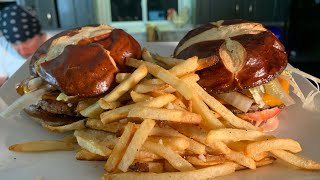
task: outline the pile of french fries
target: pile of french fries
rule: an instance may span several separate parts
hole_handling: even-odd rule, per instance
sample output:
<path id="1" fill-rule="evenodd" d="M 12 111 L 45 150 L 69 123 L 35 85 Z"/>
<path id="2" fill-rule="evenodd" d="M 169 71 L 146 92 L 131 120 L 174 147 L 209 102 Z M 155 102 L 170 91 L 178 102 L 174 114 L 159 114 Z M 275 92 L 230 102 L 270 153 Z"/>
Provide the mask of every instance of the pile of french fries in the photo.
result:
<path id="1" fill-rule="evenodd" d="M 229 174 L 241 169 L 253 169 L 273 163 L 277 158 L 297 167 L 309 170 L 320 170 L 320 164 L 314 161 L 305 159 L 296 154 L 302 150 L 300 144 L 295 140 L 284 138 L 277 138 L 269 134 L 262 132 L 250 123 L 237 117 L 196 83 L 200 79 L 195 71 L 211 66 L 211 60 L 194 57 L 184 60 L 176 59 L 157 55 L 151 56 L 147 49 L 143 49 L 143 60 L 127 58 L 126 65 L 137 69 L 132 73 L 117 73 L 116 78 L 117 86 L 108 94 L 94 103 L 80 102 L 82 108 L 81 113 L 86 119 L 64 126 L 50 126 L 43 124 L 44 128 L 54 132 L 60 132 L 75 131 L 72 135 L 60 140 L 53 140 L 29 142 L 10 146 L 9 150 L 26 152 L 35 151 L 71 150 L 77 150 L 75 159 L 93 161 L 106 161 L 104 168 L 106 172 L 101 179 L 206 179 Z"/>

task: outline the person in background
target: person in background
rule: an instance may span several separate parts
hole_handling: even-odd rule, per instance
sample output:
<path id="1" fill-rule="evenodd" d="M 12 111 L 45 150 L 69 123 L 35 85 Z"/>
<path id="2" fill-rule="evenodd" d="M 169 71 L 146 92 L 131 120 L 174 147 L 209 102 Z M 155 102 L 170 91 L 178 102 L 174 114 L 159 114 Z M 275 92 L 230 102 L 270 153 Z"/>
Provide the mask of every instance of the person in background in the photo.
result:
<path id="1" fill-rule="evenodd" d="M 13 4 L 6 7 L 1 10 L 0 17 L 0 30 L 2 34 L 0 37 L 0 86 L 12 75 L 25 63 L 26 59 L 30 57 L 39 47 L 47 38 L 45 34 L 41 32 L 41 26 L 39 20 L 30 12 L 25 8 L 21 6 Z"/>

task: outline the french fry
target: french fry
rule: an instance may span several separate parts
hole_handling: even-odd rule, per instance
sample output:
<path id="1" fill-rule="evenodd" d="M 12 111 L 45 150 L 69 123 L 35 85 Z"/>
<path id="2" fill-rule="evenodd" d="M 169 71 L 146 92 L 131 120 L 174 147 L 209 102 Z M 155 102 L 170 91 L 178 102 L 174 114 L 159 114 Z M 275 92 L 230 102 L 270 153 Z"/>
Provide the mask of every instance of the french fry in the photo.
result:
<path id="1" fill-rule="evenodd" d="M 131 73 L 118 73 L 117 72 L 116 77 L 115 79 L 117 83 L 120 83 L 127 79 L 131 76 Z"/>
<path id="2" fill-rule="evenodd" d="M 202 155 L 199 155 L 200 156 L 189 156 L 185 159 L 187 159 L 187 161 L 196 166 L 213 166 L 215 165 L 224 163 L 226 160 L 225 156 L 224 155 L 210 156 L 205 156 L 203 155 L 202 154 L 203 159 L 198 158 Z"/>
<path id="3" fill-rule="evenodd" d="M 267 156 L 269 157 L 266 157 L 259 161 L 256 161 L 256 166 L 259 167 L 268 165 L 272 163 L 277 159 L 271 156 Z"/>
<path id="4" fill-rule="evenodd" d="M 117 86 L 108 94 L 104 97 L 102 98 L 106 101 L 109 102 L 113 102 L 115 101 L 125 93 L 131 89 L 137 84 L 147 75 L 148 71 L 148 70 L 145 64 L 141 64 L 132 74 L 129 78 L 121 83 Z"/>
<path id="5" fill-rule="evenodd" d="M 61 126 L 51 126 L 45 123 L 42 123 L 42 127 L 43 127 L 49 131 L 54 132 L 65 132 L 75 130 L 85 129 L 86 127 L 86 120 L 79 120 L 81 121 L 77 121 L 73 123 Z"/>
<path id="6" fill-rule="evenodd" d="M 196 82 L 200 80 L 200 79 L 199 75 L 198 75 L 194 73 L 189 73 L 191 74 L 187 74 L 183 76 L 181 76 L 181 80 L 185 81 L 186 82 Z"/>
<path id="7" fill-rule="evenodd" d="M 74 146 L 73 143 L 68 142 L 60 140 L 42 140 L 38 141 L 34 141 L 17 144 L 16 144 L 9 146 L 9 150 L 11 151 L 22 152 L 32 152 L 51 151 L 70 151 L 74 150 Z"/>
<path id="8" fill-rule="evenodd" d="M 172 121 L 186 123 L 198 124 L 201 122 L 201 118 L 198 114 L 192 113 L 185 111 L 176 110 L 172 109 L 156 108 L 148 107 L 136 107 L 132 109 L 128 112 L 128 117 L 139 118 L 145 118 L 161 120 Z"/>
<path id="9" fill-rule="evenodd" d="M 187 109 L 183 107 L 185 105 L 181 106 L 182 105 L 175 103 L 177 102 L 171 102 L 173 103 L 169 103 L 166 108 L 169 109 L 174 109 L 182 111 L 187 111 Z"/>
<path id="10" fill-rule="evenodd" d="M 187 108 L 187 107 L 183 102 L 183 101 L 177 98 L 177 99 L 172 102 L 172 103 L 176 104 L 186 110 Z"/>
<path id="11" fill-rule="evenodd" d="M 223 128 L 224 126 L 210 111 L 206 104 L 200 99 L 198 95 L 194 95 L 191 100 L 192 102 L 192 107 L 194 112 L 199 114 L 202 116 L 203 120 L 201 123 L 202 127 L 207 127 L 205 128 L 212 129 Z"/>
<path id="12" fill-rule="evenodd" d="M 277 138 L 268 140 L 260 141 L 259 141 L 248 144 L 245 150 L 246 155 L 247 155 L 256 160 L 260 153 L 273 150 L 286 150 L 290 151 L 294 153 L 300 152 L 302 150 L 300 145 L 298 142 L 291 139 L 280 138 Z"/>
<path id="13" fill-rule="evenodd" d="M 231 149 L 235 151 L 237 151 L 244 152 L 246 147 L 250 142 L 251 144 L 251 141 L 229 141 L 225 143 L 227 144 L 226 145 Z"/>
<path id="14" fill-rule="evenodd" d="M 158 92 L 169 93 L 171 94 L 172 93 L 176 92 L 177 90 L 171 86 L 169 84 L 168 87 L 165 88 L 161 90 L 157 90 Z"/>
<path id="15" fill-rule="evenodd" d="M 170 85 L 182 94 L 187 100 L 191 99 L 192 95 L 192 92 L 189 86 L 181 80 L 167 70 L 157 65 L 147 62 L 145 62 L 146 65 L 148 69 L 148 72 L 154 76 L 162 80 Z M 126 58 L 126 65 L 130 66 L 135 64 L 135 63 L 139 64 L 140 63 L 139 60 L 136 60 L 132 58 Z"/>
<path id="16" fill-rule="evenodd" d="M 206 58 L 200 59 L 198 61 L 198 66 L 196 70 L 197 71 L 204 69 L 216 64 L 218 61 L 218 57 L 216 56 L 211 56 Z"/>
<path id="17" fill-rule="evenodd" d="M 135 103 L 144 101 L 151 100 L 153 97 L 149 95 L 138 93 L 134 91 L 131 91 L 130 94 L 132 99 Z"/>
<path id="18" fill-rule="evenodd" d="M 169 66 L 170 67 L 176 66 L 177 65 L 183 62 L 184 61 L 186 60 L 180 59 L 169 57 L 160 56 L 159 54 L 155 54 L 155 59 Z"/>
<path id="19" fill-rule="evenodd" d="M 102 120 L 96 119 L 88 118 L 86 124 L 87 127 L 92 129 L 105 131 L 109 132 L 116 133 L 120 131 L 124 128 L 126 124 L 124 123 L 115 122 L 106 124 L 104 124 L 100 121 Z"/>
<path id="20" fill-rule="evenodd" d="M 170 57 L 166 57 L 155 54 L 155 59 L 171 67 L 176 66 L 186 60 L 183 59 L 179 59 Z M 217 58 L 216 56 L 212 56 L 208 58 L 200 59 L 198 61 L 198 66 L 196 70 L 201 70 L 211 66 L 217 63 Z"/>
<path id="21" fill-rule="evenodd" d="M 225 155 L 226 159 L 233 161 L 239 164 L 249 168 L 252 169 L 256 169 L 256 164 L 254 160 L 249 157 L 246 156 L 241 152 L 232 151 L 230 152 L 229 153 Z"/>
<path id="22" fill-rule="evenodd" d="M 104 101 L 106 100 L 102 98 L 98 101 L 100 106 L 100 107 L 105 110 L 109 110 L 114 109 L 122 105 L 121 104 L 121 103 L 117 101 L 111 102 Z"/>
<path id="23" fill-rule="evenodd" d="M 135 160 L 147 162 L 145 161 L 152 161 L 156 160 L 163 159 L 163 158 L 156 154 L 143 149 L 143 147 L 135 156 Z"/>
<path id="24" fill-rule="evenodd" d="M 165 89 L 170 86 L 167 84 L 139 84 L 137 85 L 132 89 L 138 93 L 147 93 L 149 92 L 163 90 Z"/>
<path id="25" fill-rule="evenodd" d="M 225 120 L 229 122 L 235 127 L 236 127 L 240 129 L 256 130 L 257 128 L 250 123 L 244 120 L 237 117 L 217 100 L 206 92 L 205 90 L 196 83 L 193 82 L 189 82 L 189 84 L 199 95 L 208 106 L 212 109 L 220 114 Z"/>
<path id="26" fill-rule="evenodd" d="M 143 146 L 146 149 L 153 153 L 157 154 L 167 160 L 172 166 L 180 171 L 188 171 L 195 170 L 195 169 L 189 162 L 184 159 L 178 154 L 169 148 L 163 145 L 158 143 L 154 143 L 149 141 L 146 141 Z"/>
<path id="27" fill-rule="evenodd" d="M 162 173 L 164 171 L 164 167 L 163 163 L 157 162 L 149 162 L 147 163 L 148 165 L 149 172 L 158 173 Z"/>
<path id="28" fill-rule="evenodd" d="M 149 136 L 147 140 L 151 142 L 162 144 L 166 146 L 175 151 L 181 152 L 185 150 L 189 147 L 190 143 L 185 138 L 181 137 L 167 137 L 153 136 Z"/>
<path id="29" fill-rule="evenodd" d="M 102 131 L 88 129 L 84 129 L 82 130 L 77 130 L 73 133 L 77 139 L 78 144 L 84 149 L 88 150 L 89 152 L 103 156 L 108 156 L 111 154 L 111 150 L 109 149 L 113 148 L 117 141 L 118 140 L 115 134 Z"/>
<path id="30" fill-rule="evenodd" d="M 177 137 L 182 137 L 186 139 L 189 143 L 189 147 L 186 149 L 196 154 L 204 154 L 206 153 L 206 149 L 204 145 L 193 140 L 173 129 L 168 127 L 164 128 L 154 127 L 152 131 L 150 133 L 150 137 L 151 135 L 156 136 L 165 136 L 172 137 L 170 136 Z"/>
<path id="31" fill-rule="evenodd" d="M 77 106 L 75 111 L 78 112 L 79 112 L 87 108 L 91 105 L 95 103 L 96 101 L 97 103 L 98 98 L 87 98 L 89 99 L 82 100 L 78 102 Z"/>
<path id="32" fill-rule="evenodd" d="M 187 103 L 186 107 L 187 105 L 187 111 L 192 112 L 192 102 L 193 101 L 189 100 L 188 99 Z"/>
<path id="33" fill-rule="evenodd" d="M 177 172 L 155 173 L 141 173 L 131 172 L 127 173 L 105 174 L 103 175 L 102 180 L 110 180 L 121 179 L 140 180 L 146 180 L 155 179 L 164 180 L 169 179 L 176 180 L 187 179 L 191 179 L 204 180 L 226 175 L 233 173 L 235 170 L 236 165 L 235 164 L 230 162 L 227 162 L 222 164 L 195 170 L 193 171 Z"/>
<path id="34" fill-rule="evenodd" d="M 147 107 L 158 107 L 158 108 L 162 107 L 176 99 L 177 98 L 173 95 L 171 94 L 168 94 L 154 98 L 151 100 L 137 103 L 124 106 L 105 112 L 100 115 L 101 121 L 105 124 L 119 120 L 127 117 L 128 114 L 133 108 L 138 107 L 144 106 Z"/>
<path id="35" fill-rule="evenodd" d="M 154 64 L 158 64 L 157 63 L 152 57 L 150 53 L 147 49 L 148 48 L 143 48 L 142 51 L 142 58 L 146 61 Z"/>
<path id="36" fill-rule="evenodd" d="M 180 170 L 175 169 L 166 159 L 164 162 L 164 168 L 165 172 L 177 172 Z"/>
<path id="37" fill-rule="evenodd" d="M 207 138 L 206 142 L 209 143 L 216 140 L 225 141 L 236 141 L 247 140 L 254 141 L 268 139 L 269 137 L 269 139 L 273 138 L 273 136 L 256 130 L 248 130 L 229 128 L 225 128 L 223 129 L 211 130 L 208 135 Z"/>
<path id="38" fill-rule="evenodd" d="M 271 150 L 271 153 L 280 159 L 281 159 L 286 162 L 300 168 L 308 170 L 320 170 L 320 163 L 316 162 L 312 160 L 307 160 L 301 157 L 291 153 L 284 150 Z"/>
<path id="39" fill-rule="evenodd" d="M 107 102 L 112 102 L 116 101 L 124 94 L 129 90 L 133 88 L 136 84 L 148 74 L 148 71 L 146 65 L 142 63 L 132 74 L 129 78 L 125 80 L 117 86 L 108 94 L 102 99 Z M 103 112 L 103 110 L 100 106 L 100 101 L 98 101 L 84 110 L 80 111 L 80 114 L 86 117 L 95 117 Z"/>
<path id="40" fill-rule="evenodd" d="M 165 84 L 165 82 L 159 79 L 154 79 L 156 78 L 152 79 L 149 79 L 143 80 L 140 84 L 152 85 L 156 85 Z"/>
<path id="41" fill-rule="evenodd" d="M 94 161 L 105 161 L 109 158 L 108 157 L 99 155 L 97 154 L 92 153 L 85 149 L 82 149 L 76 153 L 76 159 L 79 160 Z"/>
<path id="42" fill-rule="evenodd" d="M 114 171 L 121 160 L 122 157 L 125 152 L 126 149 L 136 130 L 136 128 L 134 124 L 130 123 L 128 123 L 125 127 L 124 131 L 116 144 L 106 163 L 104 167 L 104 168 L 107 172 L 111 172 Z"/>
<path id="43" fill-rule="evenodd" d="M 219 141 L 214 141 L 210 143 L 206 143 L 207 132 L 204 130 L 200 128 L 195 126 L 185 125 L 180 124 L 178 125 L 171 125 L 181 133 L 203 144 L 204 144 L 212 149 L 213 153 L 218 154 L 226 154 L 230 152 L 231 151 L 223 142 Z"/>
<path id="44" fill-rule="evenodd" d="M 80 111 L 80 114 L 85 117 L 94 118 L 98 117 L 104 110 L 100 107 L 99 101 L 95 102 L 95 103 Z"/>
<path id="45" fill-rule="evenodd" d="M 129 166 L 131 165 L 134 160 L 136 154 L 140 149 L 147 138 L 150 132 L 154 126 L 155 125 L 155 121 L 150 119 L 145 119 L 141 124 L 135 133 L 124 154 L 117 168 L 124 172 L 126 172 L 127 171 Z"/>
<path id="46" fill-rule="evenodd" d="M 184 75 L 188 74 L 195 71 L 197 69 L 198 65 L 198 57 L 194 56 L 184 61 L 173 67 L 169 70 L 169 72 L 178 77 L 180 77 Z"/>
<path id="47" fill-rule="evenodd" d="M 270 157 L 266 157 L 259 161 L 256 161 L 256 166 L 257 168 L 260 167 L 268 165 L 273 163 L 276 159 L 274 157 L 268 156 Z M 248 168 L 239 164 L 237 164 L 236 171 L 241 170 L 248 169 Z"/>

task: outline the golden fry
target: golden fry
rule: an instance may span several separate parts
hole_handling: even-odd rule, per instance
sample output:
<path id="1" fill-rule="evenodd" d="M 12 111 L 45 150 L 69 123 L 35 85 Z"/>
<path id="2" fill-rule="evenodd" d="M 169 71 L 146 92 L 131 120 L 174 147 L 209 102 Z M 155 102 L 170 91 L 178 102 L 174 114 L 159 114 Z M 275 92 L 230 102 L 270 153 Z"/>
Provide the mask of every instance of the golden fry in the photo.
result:
<path id="1" fill-rule="evenodd" d="M 280 159 L 287 162 L 288 163 L 300 168 L 310 170 L 320 170 L 320 163 L 316 162 L 312 160 L 307 160 L 299 156 L 293 154 L 284 150 L 272 150 L 271 153 Z"/>
<path id="2" fill-rule="evenodd" d="M 175 168 L 181 171 L 188 171 L 195 170 L 195 169 L 189 162 L 184 159 L 178 154 L 169 148 L 163 145 L 158 143 L 154 143 L 149 141 L 146 141 L 143 147 L 151 152 L 153 152 L 158 155 L 163 157 L 165 159 Z"/>
<path id="3" fill-rule="evenodd" d="M 253 159 L 258 160 L 260 155 L 261 153 L 273 150 L 288 150 L 294 153 L 300 152 L 302 149 L 299 143 L 298 142 L 291 139 L 279 138 L 276 138 L 268 140 L 260 141 L 259 141 L 248 144 L 245 150 L 246 155 L 247 155 L 253 158 Z"/>
<path id="4" fill-rule="evenodd" d="M 235 172 L 235 167 L 236 167 L 235 163 L 227 162 L 222 164 L 195 170 L 193 171 L 177 172 L 155 173 L 139 173 L 133 172 L 125 173 L 107 174 L 103 175 L 102 180 L 111 180 L 120 179 L 141 180 L 146 180 L 155 179 L 164 180 L 168 179 L 175 180 L 188 179 L 192 180 L 193 179 L 202 180 L 209 179 L 213 178 L 230 174 L 234 172 Z"/>
<path id="5" fill-rule="evenodd" d="M 131 109 L 128 115 L 128 117 L 141 118 L 145 118 L 160 120 L 173 121 L 177 122 L 186 123 L 198 124 L 201 122 L 201 118 L 198 114 L 192 113 L 185 111 L 176 110 L 172 109 L 156 108 L 146 107 L 136 107 L 132 109 Z"/>
<path id="6" fill-rule="evenodd" d="M 51 151 L 70 151 L 74 150 L 74 146 L 73 143 L 68 142 L 60 140 L 41 140 L 39 141 L 34 141 L 28 142 L 12 145 L 9 148 L 10 151 L 23 152 L 32 152 Z"/>
<path id="7" fill-rule="evenodd" d="M 49 131 L 54 132 L 65 132 L 75 130 L 85 129 L 86 127 L 86 120 L 79 120 L 81 121 L 77 121 L 73 123 L 61 126 L 51 126 L 45 123 L 42 123 L 42 127 L 43 127 Z"/>
<path id="8" fill-rule="evenodd" d="M 109 158 L 107 156 L 103 156 L 96 154 L 90 152 L 84 149 L 82 149 L 76 153 L 76 159 L 79 160 L 94 161 L 105 161 Z"/>
<path id="9" fill-rule="evenodd" d="M 128 145 L 136 130 L 136 128 L 134 124 L 130 123 L 128 123 L 125 127 L 124 131 L 116 144 L 106 163 L 104 167 L 104 168 L 107 172 L 111 172 L 114 171 L 121 160 L 122 157 Z"/>
<path id="10" fill-rule="evenodd" d="M 141 124 L 135 133 L 124 154 L 117 168 L 124 172 L 126 172 L 127 171 L 129 166 L 131 165 L 135 158 L 136 154 L 140 149 L 147 138 L 148 136 L 155 124 L 155 121 L 150 119 L 145 119 Z"/>

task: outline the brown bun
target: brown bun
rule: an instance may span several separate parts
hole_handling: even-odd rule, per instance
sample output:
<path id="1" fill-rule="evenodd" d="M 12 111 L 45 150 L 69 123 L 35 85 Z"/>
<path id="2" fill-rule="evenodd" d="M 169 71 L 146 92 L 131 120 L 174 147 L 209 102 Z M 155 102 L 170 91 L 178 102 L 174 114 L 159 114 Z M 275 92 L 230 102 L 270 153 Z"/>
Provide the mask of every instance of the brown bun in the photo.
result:
<path id="1" fill-rule="evenodd" d="M 210 93 L 221 93 L 233 91 L 239 91 L 257 86 L 268 82 L 274 79 L 284 70 L 287 65 L 287 57 L 284 46 L 280 42 L 273 33 L 266 29 L 259 23 L 248 22 L 240 20 L 234 20 L 232 21 L 220 21 L 201 26 L 189 32 L 179 43 L 174 52 L 176 58 L 186 59 L 195 56 L 202 58 L 206 58 L 212 56 L 218 56 L 219 61 L 215 65 L 197 72 L 200 77 L 198 83 Z"/>
<path id="2" fill-rule="evenodd" d="M 102 94 L 108 91 L 114 82 L 114 76 L 119 70 L 118 66 L 123 65 L 126 57 L 140 58 L 141 54 L 141 48 L 138 42 L 132 37 L 124 31 L 120 29 L 113 29 L 112 27 L 105 25 L 97 25 L 95 26 L 87 26 L 75 29 L 68 30 L 60 33 L 51 38 L 41 46 L 33 56 L 31 60 L 30 67 L 31 74 L 36 76 L 38 75 L 50 84 L 66 94 L 70 96 L 91 97 Z"/>

